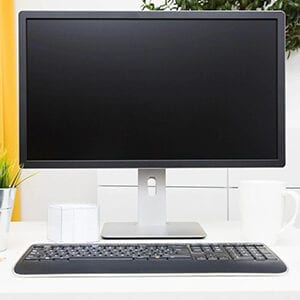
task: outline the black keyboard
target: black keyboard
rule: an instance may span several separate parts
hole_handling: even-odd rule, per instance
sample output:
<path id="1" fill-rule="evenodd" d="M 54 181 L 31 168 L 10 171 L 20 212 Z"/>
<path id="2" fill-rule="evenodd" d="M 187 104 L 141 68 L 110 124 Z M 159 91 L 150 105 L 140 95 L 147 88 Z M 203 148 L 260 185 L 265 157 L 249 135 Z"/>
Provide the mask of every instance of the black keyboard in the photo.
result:
<path id="1" fill-rule="evenodd" d="M 197 244 L 36 244 L 31 246 L 21 258 L 16 265 L 14 269 L 15 273 L 23 275 L 53 275 L 88 274 L 108 274 L 173 273 L 249 273 L 282 273 L 288 270 L 286 266 L 277 255 L 266 246 L 262 244 L 248 244 L 228 243 L 208 244 L 201 243 Z"/>

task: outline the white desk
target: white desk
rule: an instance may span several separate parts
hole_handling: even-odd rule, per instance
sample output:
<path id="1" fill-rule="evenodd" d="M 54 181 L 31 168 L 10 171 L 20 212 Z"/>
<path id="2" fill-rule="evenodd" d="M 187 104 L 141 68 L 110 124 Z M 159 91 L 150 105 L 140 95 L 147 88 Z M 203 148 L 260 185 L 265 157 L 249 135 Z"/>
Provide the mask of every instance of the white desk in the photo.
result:
<path id="1" fill-rule="evenodd" d="M 31 243 L 46 242 L 46 224 L 35 222 L 21 222 L 11 224 L 9 247 L 7 251 L 0 253 L 0 299 L 45 300 L 50 299 L 57 300 L 61 299 L 84 300 L 128 299 L 133 300 L 149 299 L 180 300 L 197 299 L 248 300 L 276 300 L 280 299 L 293 300 L 300 300 L 300 230 L 291 230 L 272 248 L 288 265 L 289 270 L 286 274 L 272 277 L 221 277 L 195 276 L 185 277 L 181 276 L 165 277 L 118 277 L 62 278 L 18 278 L 12 272 L 13 266 Z M 226 223 L 202 223 L 208 234 L 206 241 L 233 242 L 240 241 L 239 223 L 228 222 Z"/>

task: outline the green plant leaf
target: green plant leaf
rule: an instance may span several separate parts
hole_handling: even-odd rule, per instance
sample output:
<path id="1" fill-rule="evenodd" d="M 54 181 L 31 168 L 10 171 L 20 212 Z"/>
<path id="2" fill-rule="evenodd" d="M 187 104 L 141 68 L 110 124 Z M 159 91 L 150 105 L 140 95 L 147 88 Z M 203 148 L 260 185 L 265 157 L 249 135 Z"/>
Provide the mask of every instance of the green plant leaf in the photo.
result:
<path id="1" fill-rule="evenodd" d="M 2 148 L 0 148 L 0 188 L 13 188 L 17 187 L 26 180 L 37 174 L 38 173 L 34 173 L 20 180 L 21 174 L 22 168 L 23 170 L 23 165 L 17 166 L 16 168 L 16 163 L 12 162 L 7 159 L 7 151 Z"/>
<path id="2" fill-rule="evenodd" d="M 21 180 L 17 182 L 16 183 L 14 187 L 17 187 L 26 180 L 27 180 L 32 177 L 36 175 L 37 173 L 38 175 L 38 172 L 34 172 L 36 173 L 33 173 L 27 176 Z"/>

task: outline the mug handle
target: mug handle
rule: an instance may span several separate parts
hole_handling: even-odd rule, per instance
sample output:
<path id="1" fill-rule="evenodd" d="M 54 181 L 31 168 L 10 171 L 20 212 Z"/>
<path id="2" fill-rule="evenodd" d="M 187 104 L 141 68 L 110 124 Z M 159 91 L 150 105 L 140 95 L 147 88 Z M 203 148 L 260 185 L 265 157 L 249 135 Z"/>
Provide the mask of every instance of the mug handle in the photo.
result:
<path id="1" fill-rule="evenodd" d="M 290 196 L 293 200 L 295 204 L 295 211 L 289 222 L 283 226 L 279 233 L 281 233 L 293 224 L 295 221 L 296 220 L 299 209 L 300 201 L 300 197 L 298 193 L 294 191 L 285 191 L 284 190 L 283 195 L 286 201 L 286 196 Z"/>

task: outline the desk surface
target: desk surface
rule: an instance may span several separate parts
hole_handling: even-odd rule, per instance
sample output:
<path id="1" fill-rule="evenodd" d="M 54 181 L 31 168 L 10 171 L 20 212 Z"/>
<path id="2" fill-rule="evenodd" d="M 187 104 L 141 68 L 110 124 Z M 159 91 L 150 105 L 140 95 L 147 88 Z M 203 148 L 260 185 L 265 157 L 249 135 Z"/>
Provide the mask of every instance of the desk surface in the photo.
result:
<path id="1" fill-rule="evenodd" d="M 289 269 L 287 274 L 267 277 L 243 276 L 222 276 L 170 276 L 140 277 L 136 276 L 126 277 L 38 278 L 24 278 L 16 277 L 12 271 L 14 265 L 31 243 L 46 242 L 46 224 L 38 222 L 14 222 L 11 226 L 8 250 L 0 253 L 0 300 L 13 299 L 31 300 L 40 299 L 70 299 L 74 300 L 79 299 L 124 299 L 136 300 L 157 298 L 166 300 L 171 299 L 216 299 L 234 300 L 239 299 L 262 299 L 266 300 L 289 299 L 300 299 L 300 229 L 292 229 L 286 232 L 272 248 L 285 262 Z M 202 223 L 208 235 L 204 242 L 237 242 L 241 241 L 238 222 L 224 222 L 222 223 Z"/>

